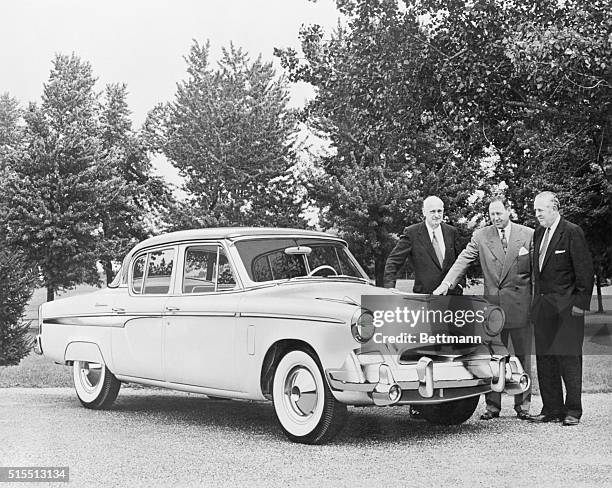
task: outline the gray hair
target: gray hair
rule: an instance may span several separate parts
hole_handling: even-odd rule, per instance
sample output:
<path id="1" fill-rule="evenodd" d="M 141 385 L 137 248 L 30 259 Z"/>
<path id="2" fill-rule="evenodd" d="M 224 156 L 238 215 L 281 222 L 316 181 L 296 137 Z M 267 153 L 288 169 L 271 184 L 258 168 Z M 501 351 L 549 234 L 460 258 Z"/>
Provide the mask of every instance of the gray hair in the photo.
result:
<path id="1" fill-rule="evenodd" d="M 444 204 L 440 198 L 436 196 L 429 196 L 425 198 L 423 202 L 422 209 L 424 210 L 426 205 L 430 202 L 438 202 L 442 204 L 443 207 L 444 205 Z"/>
<path id="2" fill-rule="evenodd" d="M 539 193 L 538 193 L 535 198 L 545 198 L 552 203 L 553 207 L 554 208 L 558 211 L 560 208 L 560 202 L 557 196 L 554 192 L 548 191 L 544 191 Z"/>

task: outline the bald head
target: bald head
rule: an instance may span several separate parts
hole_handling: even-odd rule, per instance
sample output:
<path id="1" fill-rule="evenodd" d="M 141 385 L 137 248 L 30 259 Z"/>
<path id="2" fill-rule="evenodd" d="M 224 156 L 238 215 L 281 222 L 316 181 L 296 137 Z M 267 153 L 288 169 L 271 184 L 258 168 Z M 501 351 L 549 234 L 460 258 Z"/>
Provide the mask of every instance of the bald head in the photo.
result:
<path id="1" fill-rule="evenodd" d="M 438 227 L 442 221 L 444 209 L 444 205 L 441 199 L 435 196 L 428 196 L 423 203 L 423 214 L 428 225 L 434 229 Z"/>

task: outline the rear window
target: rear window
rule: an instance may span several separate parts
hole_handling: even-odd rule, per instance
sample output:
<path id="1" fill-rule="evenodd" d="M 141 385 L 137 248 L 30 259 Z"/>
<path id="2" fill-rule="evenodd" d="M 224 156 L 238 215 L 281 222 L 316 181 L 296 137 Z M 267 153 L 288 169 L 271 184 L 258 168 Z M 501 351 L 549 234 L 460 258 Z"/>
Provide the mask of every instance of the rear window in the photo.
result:
<path id="1" fill-rule="evenodd" d="M 171 286 L 172 273 L 174 265 L 175 249 L 165 249 L 150 252 L 142 255 L 136 258 L 132 266 L 132 291 L 136 294 L 167 294 Z"/>

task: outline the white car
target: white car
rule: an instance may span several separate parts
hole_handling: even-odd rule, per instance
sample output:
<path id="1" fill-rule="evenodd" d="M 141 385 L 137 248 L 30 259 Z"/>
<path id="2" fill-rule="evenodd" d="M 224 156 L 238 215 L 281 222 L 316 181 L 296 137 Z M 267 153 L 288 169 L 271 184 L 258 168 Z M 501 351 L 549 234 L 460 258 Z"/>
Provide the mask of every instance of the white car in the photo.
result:
<path id="1" fill-rule="evenodd" d="M 514 394 L 527 389 L 530 380 L 519 363 L 496 339 L 503 326 L 503 311 L 481 300 L 476 305 L 487 311 L 485 322 L 474 329 L 483 340 L 481 344 L 447 346 L 377 342 L 373 311 L 362 307 L 363 298 L 382 296 L 406 301 L 409 305 L 426 304 L 433 298 L 374 287 L 342 239 L 323 233 L 292 229 L 252 228 L 220 228 L 183 231 L 157 236 L 140 243 L 128 254 L 113 283 L 101 291 L 42 304 L 36 350 L 58 363 L 72 366 L 77 397 L 86 408 L 108 408 L 116 398 L 122 382 L 132 382 L 227 398 L 272 401 L 281 426 L 291 441 L 318 444 L 329 440 L 340 430 L 347 415 L 347 405 L 418 405 L 424 417 L 434 423 L 462 423 L 473 414 L 480 394 L 495 390 Z"/>

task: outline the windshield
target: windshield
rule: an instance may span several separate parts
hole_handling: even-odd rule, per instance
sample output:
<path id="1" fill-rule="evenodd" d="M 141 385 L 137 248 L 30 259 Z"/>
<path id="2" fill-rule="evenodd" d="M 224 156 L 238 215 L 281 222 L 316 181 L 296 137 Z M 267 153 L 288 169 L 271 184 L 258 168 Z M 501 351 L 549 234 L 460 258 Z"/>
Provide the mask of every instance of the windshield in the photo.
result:
<path id="1" fill-rule="evenodd" d="M 269 238 L 240 241 L 235 244 L 251 280 L 255 282 L 260 282 L 309 276 L 309 275 L 330 277 L 339 276 L 347 276 L 362 279 L 366 278 L 354 263 L 351 255 L 344 245 L 340 242 L 318 239 L 289 239 Z M 310 253 L 295 253 L 287 254 L 284 249 L 297 247 L 300 246 L 310 248 Z"/>

